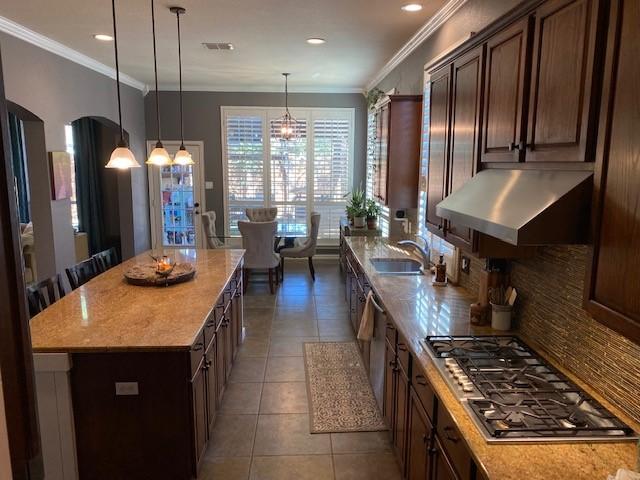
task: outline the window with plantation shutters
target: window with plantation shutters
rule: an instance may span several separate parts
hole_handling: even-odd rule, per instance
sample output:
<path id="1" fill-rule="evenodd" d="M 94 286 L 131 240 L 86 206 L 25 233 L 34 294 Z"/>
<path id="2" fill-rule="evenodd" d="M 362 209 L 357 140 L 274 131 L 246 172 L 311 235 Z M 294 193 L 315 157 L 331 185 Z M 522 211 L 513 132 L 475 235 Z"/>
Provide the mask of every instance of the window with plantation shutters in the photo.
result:
<path id="1" fill-rule="evenodd" d="M 339 236 L 339 218 L 344 215 L 346 196 L 351 191 L 352 181 L 354 134 L 354 109 L 290 109 L 296 121 L 294 138 L 288 140 L 282 139 L 280 118 L 283 108 L 223 107 L 223 153 L 225 173 L 225 231 L 227 235 L 238 235 L 237 221 L 245 217 L 244 209 L 248 207 L 278 207 L 278 223 L 287 225 L 287 231 L 306 231 L 311 213 L 317 210 L 321 215 L 319 237 L 324 244 L 336 243 Z"/>
<path id="2" fill-rule="evenodd" d="M 246 208 L 263 206 L 265 199 L 264 177 L 265 157 L 263 132 L 265 119 L 264 115 L 253 115 L 248 112 L 245 114 L 229 115 L 225 120 L 224 126 L 225 150 L 226 154 L 225 185 L 227 197 L 227 219 L 230 235 L 238 235 L 237 221 L 245 217 L 244 212 Z"/>

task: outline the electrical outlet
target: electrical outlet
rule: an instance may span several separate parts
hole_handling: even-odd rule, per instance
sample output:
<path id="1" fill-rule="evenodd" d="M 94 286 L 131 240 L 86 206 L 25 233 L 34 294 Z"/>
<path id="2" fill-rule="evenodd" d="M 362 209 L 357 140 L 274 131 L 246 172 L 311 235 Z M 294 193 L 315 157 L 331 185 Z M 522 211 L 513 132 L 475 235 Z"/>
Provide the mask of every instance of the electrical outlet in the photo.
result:
<path id="1" fill-rule="evenodd" d="M 214 187 L 213 181 L 205 181 L 205 189 L 208 190 L 212 190 Z"/>
<path id="2" fill-rule="evenodd" d="M 471 273 L 470 272 L 470 258 L 462 255 L 461 260 L 461 271 L 467 274 Z"/>
<path id="3" fill-rule="evenodd" d="M 116 396 L 134 396 L 139 394 L 138 382 L 116 382 L 115 385 Z"/>

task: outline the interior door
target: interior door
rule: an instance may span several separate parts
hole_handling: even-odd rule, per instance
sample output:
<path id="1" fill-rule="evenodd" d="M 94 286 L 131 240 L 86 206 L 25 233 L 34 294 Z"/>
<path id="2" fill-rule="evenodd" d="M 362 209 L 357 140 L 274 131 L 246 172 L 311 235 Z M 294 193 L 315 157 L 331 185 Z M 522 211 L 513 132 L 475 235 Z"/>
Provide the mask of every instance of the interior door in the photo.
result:
<path id="1" fill-rule="evenodd" d="M 152 245 L 153 249 L 168 248 L 205 248 L 200 215 L 204 210 L 204 184 L 203 147 L 202 141 L 185 143 L 187 150 L 191 153 L 195 164 L 190 166 L 173 165 L 164 167 L 148 165 L 150 215 L 152 238 Z M 175 141 L 167 141 L 163 144 L 171 156 L 175 155 L 181 142 Z M 149 152 L 155 146 L 155 142 L 147 142 L 147 148 Z"/>

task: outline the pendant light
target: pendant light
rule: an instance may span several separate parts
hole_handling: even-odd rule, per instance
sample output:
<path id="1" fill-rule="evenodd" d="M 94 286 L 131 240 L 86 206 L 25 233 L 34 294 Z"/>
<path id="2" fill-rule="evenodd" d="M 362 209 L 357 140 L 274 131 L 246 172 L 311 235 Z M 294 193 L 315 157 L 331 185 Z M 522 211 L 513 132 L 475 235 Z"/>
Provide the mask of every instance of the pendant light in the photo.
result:
<path id="1" fill-rule="evenodd" d="M 141 165 L 137 162 L 133 153 L 129 148 L 124 138 L 124 133 L 122 123 L 122 114 L 120 88 L 117 37 L 115 0 L 112 0 L 112 9 L 114 38 L 115 62 L 118 110 L 120 135 L 120 139 L 117 146 L 113 151 L 105 168 L 115 168 L 123 170 L 138 167 Z"/>
<path id="2" fill-rule="evenodd" d="M 157 116 L 157 133 L 158 139 L 154 148 L 151 152 L 146 162 L 148 164 L 159 166 L 166 166 L 171 164 L 172 162 L 171 158 L 161 142 L 161 130 L 160 115 L 159 96 L 158 81 L 157 58 L 155 22 L 154 0 L 151 0 L 151 13 L 152 25 L 153 47 L 155 82 L 156 118 Z"/>
<path id="3" fill-rule="evenodd" d="M 181 51 L 180 15 L 186 13 L 185 9 L 181 7 L 170 7 L 170 11 L 176 14 L 177 23 L 178 45 L 179 73 L 179 95 L 180 117 L 181 145 L 174 158 L 173 162 L 178 165 L 193 165 L 194 163 L 191 155 L 187 150 L 184 144 L 183 104 L 182 79 Z"/>
<path id="4" fill-rule="evenodd" d="M 297 122 L 295 118 L 293 118 L 289 111 L 288 106 L 288 77 L 291 73 L 282 73 L 285 79 L 285 111 L 284 115 L 280 118 L 281 126 L 280 132 L 282 140 L 289 140 L 295 136 L 296 132 L 296 126 Z"/>

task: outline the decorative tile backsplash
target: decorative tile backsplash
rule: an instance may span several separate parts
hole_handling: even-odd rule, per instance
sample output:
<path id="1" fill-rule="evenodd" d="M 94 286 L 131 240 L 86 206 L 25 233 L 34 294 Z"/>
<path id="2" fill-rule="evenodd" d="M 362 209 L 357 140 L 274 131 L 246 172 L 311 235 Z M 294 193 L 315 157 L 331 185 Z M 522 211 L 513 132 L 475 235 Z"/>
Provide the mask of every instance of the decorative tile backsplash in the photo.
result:
<path id="1" fill-rule="evenodd" d="M 542 350 L 634 419 L 640 423 L 640 346 L 632 342 L 593 319 L 582 307 L 583 290 L 588 256 L 587 246 L 558 246 L 541 248 L 536 256 L 529 259 L 513 261 L 511 265 L 511 283 L 518 291 L 518 300 L 516 304 L 517 329 L 537 343 L 536 348 Z M 460 273 L 460 284 L 474 294 L 478 292 L 478 273 L 483 266 L 484 261 L 472 258 L 470 274 Z"/>

